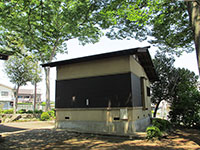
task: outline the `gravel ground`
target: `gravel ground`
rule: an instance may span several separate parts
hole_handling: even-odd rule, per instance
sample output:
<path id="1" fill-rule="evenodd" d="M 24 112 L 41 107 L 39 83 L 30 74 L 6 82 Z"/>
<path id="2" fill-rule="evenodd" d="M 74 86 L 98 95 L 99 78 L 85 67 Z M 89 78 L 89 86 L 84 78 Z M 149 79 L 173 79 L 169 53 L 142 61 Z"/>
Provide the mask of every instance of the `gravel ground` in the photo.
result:
<path id="1" fill-rule="evenodd" d="M 54 129 L 54 122 L 26 122 L 24 123 L 21 122 L 17 123 L 0 124 L 0 132 L 5 141 L 0 143 L 0 150 L 7 150 L 11 149 L 18 150 L 18 149 L 23 150 L 39 150 L 41 149 L 52 150 L 110 150 L 169 150 L 178 149 L 183 150 L 187 150 L 191 149 L 200 150 L 200 131 L 196 130 L 177 130 L 174 134 L 167 137 L 167 138 L 160 141 L 148 141 L 145 139 L 130 139 L 126 137 L 108 136 L 99 135 L 91 134 L 83 134 L 74 132 L 70 132 L 66 130 Z"/>

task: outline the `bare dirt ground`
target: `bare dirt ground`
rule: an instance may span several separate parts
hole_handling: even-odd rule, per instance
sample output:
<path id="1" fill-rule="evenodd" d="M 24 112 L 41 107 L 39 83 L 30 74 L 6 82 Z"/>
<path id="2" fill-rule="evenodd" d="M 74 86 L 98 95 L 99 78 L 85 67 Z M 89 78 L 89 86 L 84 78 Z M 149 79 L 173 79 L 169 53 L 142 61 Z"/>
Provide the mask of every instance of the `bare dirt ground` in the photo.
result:
<path id="1" fill-rule="evenodd" d="M 91 134 L 83 134 L 79 133 L 71 132 L 64 130 L 54 129 L 54 122 L 17 122 L 13 123 L 0 124 L 0 134 L 4 137 L 4 142 L 0 142 L 0 150 L 7 150 L 11 149 L 18 150 L 16 149 L 25 150 L 33 149 L 36 150 L 44 149 L 51 150 L 173 150 L 177 149 L 184 150 L 189 150 L 191 149 L 200 150 L 200 130 L 188 129 L 181 130 L 177 130 L 173 134 L 168 136 L 160 141 L 148 141 L 145 139 L 130 139 L 127 137 L 107 136 Z"/>

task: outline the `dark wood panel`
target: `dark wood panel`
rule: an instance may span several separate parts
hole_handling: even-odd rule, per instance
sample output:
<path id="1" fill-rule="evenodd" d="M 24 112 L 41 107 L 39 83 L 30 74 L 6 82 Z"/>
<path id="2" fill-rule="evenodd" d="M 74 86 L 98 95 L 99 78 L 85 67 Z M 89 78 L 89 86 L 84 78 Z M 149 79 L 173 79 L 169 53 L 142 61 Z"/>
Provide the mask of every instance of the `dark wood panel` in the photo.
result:
<path id="1" fill-rule="evenodd" d="M 137 76 L 131 73 L 131 78 L 132 92 L 132 102 L 134 107 L 138 107 L 142 106 L 142 102 L 141 91 L 141 84 L 140 77 Z"/>
<path id="2" fill-rule="evenodd" d="M 75 108 L 96 107 L 132 107 L 131 90 L 131 73 L 127 73 L 125 74 L 111 75 L 94 77 L 77 79 L 65 80 L 56 81 L 56 108 Z"/>

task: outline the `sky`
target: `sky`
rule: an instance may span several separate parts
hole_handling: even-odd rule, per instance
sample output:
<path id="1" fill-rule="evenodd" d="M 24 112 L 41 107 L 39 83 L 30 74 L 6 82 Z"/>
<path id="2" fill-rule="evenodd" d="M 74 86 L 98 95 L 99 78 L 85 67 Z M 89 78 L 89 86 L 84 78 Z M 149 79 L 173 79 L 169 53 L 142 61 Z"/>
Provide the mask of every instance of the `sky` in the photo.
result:
<path id="1" fill-rule="evenodd" d="M 102 37 L 100 41 L 98 43 L 94 44 L 88 44 L 84 46 L 83 46 L 79 44 L 78 40 L 74 39 L 67 42 L 68 52 L 67 54 L 58 54 L 55 61 L 63 60 L 68 59 L 86 56 L 103 53 L 120 50 L 139 47 L 151 46 L 151 48 L 149 50 L 151 57 L 153 58 L 157 49 L 157 48 L 150 45 L 148 42 L 140 42 L 133 39 L 129 40 L 111 40 L 105 37 Z M 198 70 L 195 51 L 191 53 L 187 54 L 188 53 L 185 53 L 181 56 L 178 59 L 176 56 L 175 67 L 177 67 L 186 68 L 198 74 Z M 50 77 L 50 89 L 51 95 L 50 97 L 51 101 L 55 101 L 55 88 L 56 72 L 56 68 L 54 67 L 55 68 L 51 68 Z M 4 66 L 4 61 L 0 59 L 0 83 L 11 87 L 15 87 L 14 86 L 13 84 L 9 82 L 9 80 L 3 70 Z M 43 80 L 42 82 L 38 84 L 38 88 L 41 89 L 42 93 L 42 100 L 45 100 L 45 87 L 44 72 L 43 75 Z M 32 88 L 34 87 L 30 84 L 27 85 L 21 88 Z"/>

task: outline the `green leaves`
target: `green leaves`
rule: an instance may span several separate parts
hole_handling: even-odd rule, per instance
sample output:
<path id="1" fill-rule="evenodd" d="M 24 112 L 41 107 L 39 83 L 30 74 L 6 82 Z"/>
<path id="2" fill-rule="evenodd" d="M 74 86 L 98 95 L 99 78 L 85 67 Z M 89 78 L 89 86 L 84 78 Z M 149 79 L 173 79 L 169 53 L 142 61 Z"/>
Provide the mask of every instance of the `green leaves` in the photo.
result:
<path id="1" fill-rule="evenodd" d="M 155 55 L 155 59 L 153 61 L 155 68 L 159 78 L 159 80 L 152 83 L 152 102 L 156 104 L 163 100 L 171 101 L 173 97 L 174 90 L 174 86 L 175 88 L 177 82 L 177 78 L 174 65 L 175 59 L 172 57 L 168 57 L 163 53 L 156 52 L 158 53 Z"/>
<path id="2" fill-rule="evenodd" d="M 87 1 L 78 0 L 60 1 L 49 0 L 47 1 L 38 1 L 32 0 L 28 1 L 10 1 L 6 4 L 4 4 L 4 8 L 0 14 L 0 18 L 4 20 L 1 24 L 7 32 L 12 32 L 16 34 L 22 38 L 25 46 L 32 52 L 36 52 L 40 56 L 42 63 L 50 61 L 57 55 L 55 54 L 64 51 L 58 48 L 61 48 L 64 41 L 74 38 L 78 38 L 83 44 L 89 43 L 93 43 L 97 42 L 102 34 L 98 26 L 96 26 L 95 13 L 99 8 L 98 4 Z"/>
<path id="3" fill-rule="evenodd" d="M 200 109 L 200 92 L 197 90 L 198 76 L 196 76 L 194 72 L 189 71 L 188 69 L 182 68 L 175 68 L 174 65 L 174 58 L 167 57 L 164 53 L 157 53 L 154 60 L 153 60 L 156 71 L 157 72 L 159 77 L 159 81 L 154 82 L 151 86 L 152 86 L 152 99 L 151 97 L 152 102 L 158 106 L 162 100 L 167 101 L 170 105 L 171 103 L 171 108 L 170 117 L 172 122 L 178 124 L 178 125 L 182 124 L 189 127 L 191 126 L 200 125 L 200 116 L 196 115 L 199 113 Z"/>
<path id="4" fill-rule="evenodd" d="M 24 51 L 24 55 L 16 55 L 10 56 L 8 60 L 5 63 L 5 69 L 4 69 L 8 77 L 12 83 L 18 86 L 22 86 L 27 84 L 27 82 L 31 82 L 33 84 L 40 82 L 42 79 L 41 68 L 38 63 L 38 59 L 34 56 L 32 55 L 28 55 L 28 53 Z"/>
<path id="5" fill-rule="evenodd" d="M 154 12 L 153 18 L 150 23 L 150 26 L 152 26 L 152 29 L 149 35 L 154 37 L 154 39 L 149 41 L 151 42 L 150 43 L 154 44 L 159 47 L 160 47 L 160 50 L 164 49 L 166 53 L 167 52 L 180 55 L 183 51 L 190 52 L 194 50 L 192 47 L 193 43 L 193 32 L 189 18 L 189 16 L 187 10 L 187 6 L 182 2 L 165 0 L 163 4 L 161 2 L 162 8 L 158 9 Z"/>
<path id="6" fill-rule="evenodd" d="M 27 82 L 32 80 L 30 73 L 30 64 L 28 60 L 28 59 L 22 57 L 16 56 L 11 56 L 8 61 L 5 62 L 5 71 L 7 75 L 10 79 L 10 81 L 14 84 L 18 86 L 22 86 L 27 84 Z"/>
<path id="7" fill-rule="evenodd" d="M 197 89 L 197 86 L 198 76 L 197 76 L 192 72 L 186 69 L 182 68 L 183 69 L 179 68 L 177 70 L 179 73 L 179 83 L 176 90 L 176 98 L 172 101 L 170 109 L 171 109 L 169 117 L 171 121 L 175 124 L 180 125 L 187 127 L 200 127 L 200 114 L 199 116 L 200 108 L 200 93 Z"/>

